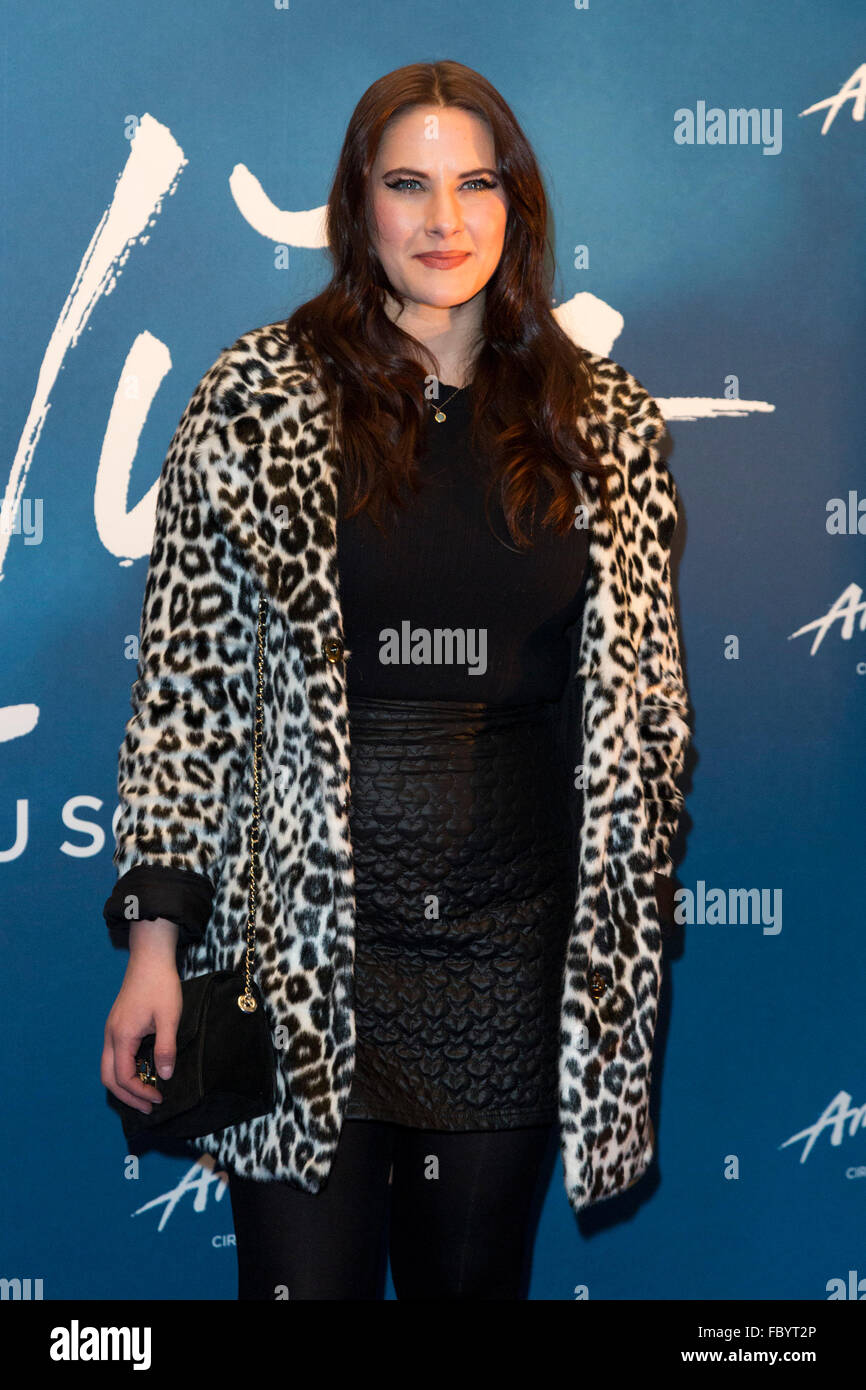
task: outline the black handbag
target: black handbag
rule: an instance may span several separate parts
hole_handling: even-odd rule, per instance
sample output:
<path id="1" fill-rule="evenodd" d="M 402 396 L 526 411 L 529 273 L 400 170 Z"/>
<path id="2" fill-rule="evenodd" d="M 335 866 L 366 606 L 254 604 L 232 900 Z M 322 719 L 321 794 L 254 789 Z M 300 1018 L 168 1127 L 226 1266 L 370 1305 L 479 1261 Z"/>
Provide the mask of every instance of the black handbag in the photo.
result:
<path id="1" fill-rule="evenodd" d="M 254 734 L 253 814 L 250 835 L 250 877 L 246 951 L 243 963 L 231 970 L 220 970 L 182 980 L 183 1000 L 176 1041 L 176 1064 L 168 1081 L 158 1077 L 154 1062 L 155 1033 L 142 1037 L 136 1056 L 138 1078 L 159 1088 L 164 1100 L 146 1114 L 108 1093 L 109 1102 L 119 1111 L 125 1136 L 130 1140 L 142 1134 L 185 1139 L 208 1135 L 272 1111 L 276 1102 L 274 1045 L 260 990 L 251 976 L 255 946 L 256 878 L 258 864 L 259 798 L 262 728 L 262 695 L 267 602 L 260 595 L 257 654 L 256 708 Z"/>

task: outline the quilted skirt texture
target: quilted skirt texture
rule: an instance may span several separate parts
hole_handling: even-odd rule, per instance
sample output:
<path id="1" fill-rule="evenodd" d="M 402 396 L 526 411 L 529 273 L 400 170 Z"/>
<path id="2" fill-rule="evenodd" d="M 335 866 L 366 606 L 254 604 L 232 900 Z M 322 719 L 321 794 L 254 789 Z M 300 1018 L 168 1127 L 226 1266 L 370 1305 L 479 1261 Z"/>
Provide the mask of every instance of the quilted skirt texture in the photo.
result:
<path id="1" fill-rule="evenodd" d="M 559 705 L 547 702 L 497 707 L 474 702 L 385 700 L 363 697 L 350 701 L 351 769 L 350 823 L 356 878 L 355 1071 L 346 1117 L 378 1119 L 416 1127 L 452 1130 L 503 1129 L 555 1121 L 557 1113 L 560 997 L 563 969 L 574 904 L 574 875 L 569 804 L 569 776 L 558 737 Z"/>

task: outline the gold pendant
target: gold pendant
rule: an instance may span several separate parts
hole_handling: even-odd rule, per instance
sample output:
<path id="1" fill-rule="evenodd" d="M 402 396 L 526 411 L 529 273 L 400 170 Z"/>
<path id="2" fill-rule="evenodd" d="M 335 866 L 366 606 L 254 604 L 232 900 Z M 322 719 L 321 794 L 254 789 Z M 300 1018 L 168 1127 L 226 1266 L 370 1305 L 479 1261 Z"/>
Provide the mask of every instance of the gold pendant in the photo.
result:
<path id="1" fill-rule="evenodd" d="M 444 412 L 440 410 L 437 410 L 434 415 L 434 420 L 439 423 L 443 422 L 447 418 Z"/>

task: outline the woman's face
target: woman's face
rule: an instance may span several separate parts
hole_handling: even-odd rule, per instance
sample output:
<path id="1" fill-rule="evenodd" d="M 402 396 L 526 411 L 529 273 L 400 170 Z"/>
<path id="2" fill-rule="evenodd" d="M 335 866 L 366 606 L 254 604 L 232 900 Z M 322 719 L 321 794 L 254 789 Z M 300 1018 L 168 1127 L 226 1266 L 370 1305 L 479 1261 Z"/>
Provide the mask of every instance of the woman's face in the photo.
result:
<path id="1" fill-rule="evenodd" d="M 466 303 L 482 290 L 500 262 L 509 203 L 496 171 L 493 137 L 485 121 L 461 108 L 420 106 L 403 113 L 383 134 L 370 178 L 373 243 L 391 286 L 416 304 L 447 308 Z"/>

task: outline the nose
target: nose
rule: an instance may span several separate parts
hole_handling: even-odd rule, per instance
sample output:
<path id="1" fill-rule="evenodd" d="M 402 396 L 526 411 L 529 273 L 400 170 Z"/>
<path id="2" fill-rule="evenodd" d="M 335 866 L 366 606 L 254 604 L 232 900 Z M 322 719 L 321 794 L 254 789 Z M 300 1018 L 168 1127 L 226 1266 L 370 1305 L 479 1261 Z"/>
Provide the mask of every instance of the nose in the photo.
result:
<path id="1" fill-rule="evenodd" d="M 437 234 L 444 237 L 460 231 L 463 225 L 461 208 L 458 198 L 446 186 L 434 187 L 428 205 L 424 229 L 430 234 Z"/>

